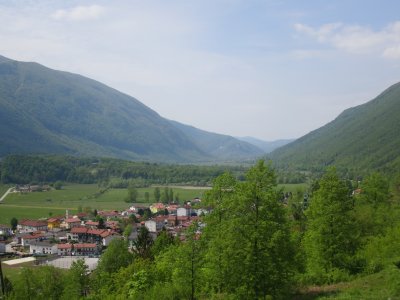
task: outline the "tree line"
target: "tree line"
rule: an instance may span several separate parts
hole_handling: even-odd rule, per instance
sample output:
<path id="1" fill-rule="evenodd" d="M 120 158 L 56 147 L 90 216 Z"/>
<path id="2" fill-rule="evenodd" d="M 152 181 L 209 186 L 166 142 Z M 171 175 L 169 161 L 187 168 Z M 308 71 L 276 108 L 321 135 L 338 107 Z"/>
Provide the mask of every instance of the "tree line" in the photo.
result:
<path id="1" fill-rule="evenodd" d="M 247 168 L 242 166 L 216 166 L 218 165 L 207 166 L 167 164 L 143 162 L 137 162 L 108 158 L 83 158 L 70 156 L 54 155 L 11 155 L 4 158 L 0 161 L 0 179 L 2 183 L 24 184 L 35 183 L 49 183 L 59 181 L 78 183 L 96 183 L 114 188 L 126 188 L 130 185 L 134 185 L 137 187 L 143 187 L 152 184 L 176 184 L 203 185 L 211 184 L 212 180 L 226 171 L 230 171 L 237 176 L 244 173 Z"/>

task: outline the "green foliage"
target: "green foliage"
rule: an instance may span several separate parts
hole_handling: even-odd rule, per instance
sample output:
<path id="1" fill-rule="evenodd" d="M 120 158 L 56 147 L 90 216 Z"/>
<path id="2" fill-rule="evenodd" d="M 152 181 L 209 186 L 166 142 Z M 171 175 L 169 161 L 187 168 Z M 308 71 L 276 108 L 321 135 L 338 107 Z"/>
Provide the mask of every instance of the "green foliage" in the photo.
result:
<path id="1" fill-rule="evenodd" d="M 125 198 L 125 202 L 129 203 L 133 203 L 138 201 L 137 200 L 139 195 L 139 193 L 136 187 L 132 186 L 129 186 L 128 189 L 128 195 L 126 199 Z"/>
<path id="2" fill-rule="evenodd" d="M 89 272 L 88 267 L 85 263 L 83 259 L 79 259 L 73 262 L 71 267 L 65 277 L 65 284 L 64 291 L 62 299 L 80 299 L 88 294 L 89 288 Z"/>
<path id="3" fill-rule="evenodd" d="M 108 274 L 112 273 L 117 272 L 120 268 L 128 266 L 133 260 L 133 256 L 128 250 L 127 244 L 124 240 L 120 239 L 115 239 L 111 241 L 111 242 L 104 253 L 102 255 L 96 270 L 97 273 L 108 273 Z"/>
<path id="4" fill-rule="evenodd" d="M 344 181 L 340 180 L 336 173 L 336 169 L 329 169 L 319 183 L 319 188 L 313 195 L 310 206 L 306 213 L 307 217 L 307 230 L 305 234 L 304 241 L 305 250 L 307 255 L 307 271 L 309 276 L 318 282 L 325 282 L 341 280 L 346 277 L 348 272 L 356 272 L 357 264 L 355 253 L 359 244 L 358 238 L 359 234 L 357 231 L 352 213 L 353 207 L 353 202 L 350 196 L 350 192 Z"/>
<path id="5" fill-rule="evenodd" d="M 176 240 L 175 239 L 169 232 L 164 229 L 158 234 L 158 235 L 151 248 L 151 250 L 153 257 L 155 257 L 160 254 L 164 252 L 171 246 L 176 244 Z"/>
<path id="6" fill-rule="evenodd" d="M 18 224 L 18 220 L 14 217 L 13 217 L 10 222 L 11 226 L 11 228 L 13 231 L 16 230 Z"/>
<path id="7" fill-rule="evenodd" d="M 62 189 L 63 183 L 60 181 L 56 181 L 53 185 L 53 187 L 57 190 L 58 190 Z"/>
<path id="8" fill-rule="evenodd" d="M 362 192 L 361 196 L 363 200 L 369 203 L 373 204 L 374 207 L 376 207 L 380 204 L 388 203 L 390 199 L 389 184 L 388 180 L 379 173 L 373 173 L 363 180 L 361 186 Z"/>
<path id="9" fill-rule="evenodd" d="M 289 229 L 284 208 L 279 202 L 279 194 L 276 188 L 276 179 L 273 171 L 261 161 L 246 173 L 246 181 L 242 183 L 236 183 L 228 173 L 219 179 L 210 193 L 211 201 L 216 207 L 210 217 L 211 226 L 207 226 L 205 233 L 210 240 L 209 252 L 206 257 L 207 277 L 215 278 L 216 285 L 215 292 L 222 292 L 233 293 L 241 298 L 257 298 L 269 295 L 278 298 L 284 297 L 290 289 L 291 280 L 293 272 L 292 260 L 294 252 L 291 242 Z"/>
<path id="10" fill-rule="evenodd" d="M 216 177 L 225 171 L 229 170 L 236 174 L 242 174 L 246 168 L 238 166 L 205 166 L 161 164 L 141 162 L 126 161 L 107 158 L 80 158 L 68 156 L 42 155 L 43 156 L 23 155 L 11 155 L 4 158 L 0 163 L 0 170 L 2 175 L 1 182 L 5 183 L 24 184 L 35 182 L 42 183 L 55 182 L 98 183 L 107 188 L 125 188 L 132 186 L 137 188 L 142 187 L 146 187 L 152 184 L 164 184 L 168 183 L 196 185 L 202 184 L 203 186 L 211 182 Z M 159 196 L 154 194 L 156 201 L 159 201 Z"/>
<path id="11" fill-rule="evenodd" d="M 159 187 L 155 187 L 154 192 L 154 196 L 155 202 L 159 202 L 161 197 L 160 187 L 159 189 Z"/>
<path id="12" fill-rule="evenodd" d="M 147 228 L 148 227 L 143 226 L 139 228 L 139 232 L 137 238 L 133 243 L 133 247 L 134 253 L 138 256 L 143 259 L 151 259 L 152 255 L 151 248 L 153 244 L 153 240 Z"/>
<path id="13" fill-rule="evenodd" d="M 10 298 L 13 299 L 52 299 L 57 300 L 61 298 L 63 292 L 64 286 L 64 278 L 63 274 L 60 269 L 48 266 L 44 266 L 34 270 L 30 268 L 23 268 L 20 275 L 18 280 L 15 284 L 12 292 Z"/>
<path id="14" fill-rule="evenodd" d="M 144 194 L 144 197 L 145 203 L 149 203 L 150 201 L 150 195 L 148 191 L 147 190 Z"/>

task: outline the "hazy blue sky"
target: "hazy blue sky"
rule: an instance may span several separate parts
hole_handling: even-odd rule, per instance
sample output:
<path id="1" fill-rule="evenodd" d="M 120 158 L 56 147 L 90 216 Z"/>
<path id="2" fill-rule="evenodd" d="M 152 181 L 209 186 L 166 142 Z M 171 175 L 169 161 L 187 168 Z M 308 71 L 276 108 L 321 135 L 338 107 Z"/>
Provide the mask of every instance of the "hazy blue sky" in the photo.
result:
<path id="1" fill-rule="evenodd" d="M 299 137 L 329 122 L 345 109 L 369 101 L 390 85 L 400 80 L 400 1 L 345 0 L 327 1 L 232 0 L 86 1 L 0 1 L 0 55 L 18 60 L 38 62 L 52 68 L 78 73 L 90 77 L 135 97 L 165 117 L 211 131 L 238 136 L 252 136 L 268 140 Z"/>

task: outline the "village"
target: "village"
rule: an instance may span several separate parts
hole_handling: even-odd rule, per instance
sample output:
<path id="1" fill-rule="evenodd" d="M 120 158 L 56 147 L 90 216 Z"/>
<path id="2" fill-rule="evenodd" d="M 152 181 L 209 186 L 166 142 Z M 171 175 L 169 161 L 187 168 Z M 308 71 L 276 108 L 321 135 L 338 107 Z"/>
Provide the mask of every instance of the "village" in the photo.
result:
<path id="1" fill-rule="evenodd" d="M 96 258 L 95 262 L 89 269 L 94 269 L 100 256 L 113 239 L 127 239 L 127 245 L 132 249 L 134 242 L 137 238 L 141 227 L 146 227 L 152 239 L 155 240 L 161 231 L 165 230 L 172 236 L 184 240 L 184 230 L 194 222 L 199 222 L 201 216 L 209 213 L 210 209 L 200 208 L 201 199 L 197 198 L 180 205 L 175 203 L 166 204 L 156 203 L 149 206 L 143 204 L 133 205 L 122 211 L 94 211 L 90 213 L 84 212 L 71 214 L 67 209 L 65 215 L 36 220 L 19 220 L 15 230 L 9 225 L 0 224 L 0 253 L 4 255 L 22 258 L 30 257 L 29 260 L 33 261 L 37 258 L 46 258 L 40 260 L 51 264 L 52 261 L 56 261 L 66 257 L 77 257 Z M 63 268 L 69 268 L 71 264 L 58 264 L 53 265 Z"/>

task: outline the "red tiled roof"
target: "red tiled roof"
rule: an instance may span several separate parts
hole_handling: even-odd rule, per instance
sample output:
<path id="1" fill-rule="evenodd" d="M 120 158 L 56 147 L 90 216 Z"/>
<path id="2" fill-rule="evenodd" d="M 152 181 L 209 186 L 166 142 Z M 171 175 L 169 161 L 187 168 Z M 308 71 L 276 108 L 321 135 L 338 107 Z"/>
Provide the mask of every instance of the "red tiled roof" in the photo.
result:
<path id="1" fill-rule="evenodd" d="M 46 221 L 49 223 L 59 222 L 60 220 L 60 219 L 53 217 L 54 218 L 50 218 Z"/>
<path id="2" fill-rule="evenodd" d="M 93 221 L 88 221 L 84 224 L 90 226 L 98 226 L 99 224 L 99 222 Z"/>
<path id="3" fill-rule="evenodd" d="M 40 238 L 45 236 L 41 233 L 39 234 L 27 235 L 20 237 L 23 239 L 35 239 Z"/>
<path id="4" fill-rule="evenodd" d="M 71 233 L 87 233 L 88 229 L 85 227 L 75 227 L 71 229 Z"/>
<path id="5" fill-rule="evenodd" d="M 80 212 L 82 213 L 78 213 L 75 215 L 79 218 L 86 217 L 88 214 L 84 212 Z"/>
<path id="6" fill-rule="evenodd" d="M 164 209 L 165 207 L 166 206 L 162 203 L 156 203 L 151 206 L 158 209 Z"/>
<path id="7" fill-rule="evenodd" d="M 78 244 L 74 244 L 74 248 L 76 249 L 87 248 L 97 248 L 97 245 L 94 243 L 82 243 Z"/>
<path id="8" fill-rule="evenodd" d="M 79 222 L 80 224 L 81 220 L 78 218 L 69 218 L 65 220 L 65 222 L 70 223 L 75 223 Z"/>
<path id="9" fill-rule="evenodd" d="M 105 231 L 107 230 L 101 229 L 88 229 L 87 233 L 89 234 L 96 235 L 100 235 Z"/>
<path id="10" fill-rule="evenodd" d="M 110 231 L 105 231 L 99 235 L 103 238 L 108 237 L 108 236 L 114 234 Z"/>
<path id="11" fill-rule="evenodd" d="M 72 248 L 72 244 L 66 243 L 68 244 L 59 244 L 57 245 L 58 249 L 70 249 Z"/>
<path id="12" fill-rule="evenodd" d="M 36 227 L 40 227 L 47 226 L 47 222 L 34 220 L 23 220 L 19 222 L 19 225 L 24 226 Z"/>

